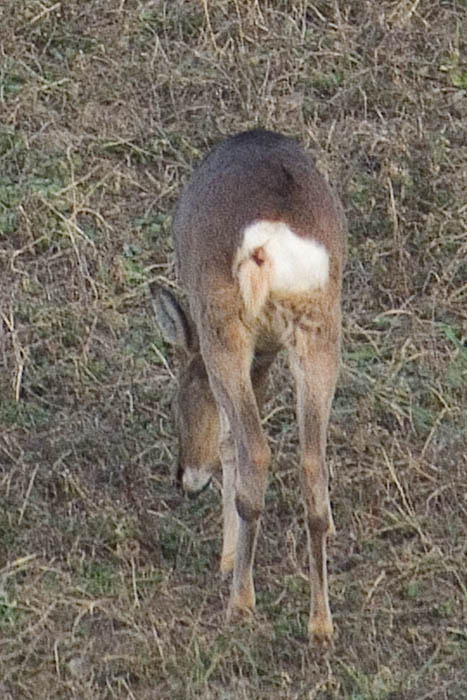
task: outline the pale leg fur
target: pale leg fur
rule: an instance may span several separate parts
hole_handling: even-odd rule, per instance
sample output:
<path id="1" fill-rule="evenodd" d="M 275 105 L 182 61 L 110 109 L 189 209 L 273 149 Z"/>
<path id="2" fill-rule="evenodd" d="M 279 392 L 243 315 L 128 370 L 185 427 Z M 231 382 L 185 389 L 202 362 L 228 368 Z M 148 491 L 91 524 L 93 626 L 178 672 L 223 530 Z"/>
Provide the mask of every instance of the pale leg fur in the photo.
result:
<path id="1" fill-rule="evenodd" d="M 239 519 L 235 503 L 235 486 L 236 464 L 235 447 L 225 411 L 221 410 L 220 415 L 221 426 L 220 451 L 222 467 L 223 481 L 222 497 L 223 499 L 223 542 L 220 568 L 223 575 L 231 573 L 233 569 L 234 565 L 235 552 L 237 547 L 239 523 Z"/>
<path id="2" fill-rule="evenodd" d="M 338 342 L 326 343 L 312 333 L 297 328 L 294 347 L 290 347 L 291 367 L 297 383 L 297 409 L 301 448 L 301 465 L 304 497 L 307 516 L 308 544 L 310 568 L 310 615 L 308 629 L 310 637 L 323 644 L 330 644 L 333 628 L 328 599 L 326 548 L 327 535 L 333 534 L 334 530 L 328 492 L 328 474 L 325 462 L 326 433 L 331 403 L 337 378 L 339 361 Z"/>
<path id="3" fill-rule="evenodd" d="M 255 599 L 252 570 L 260 517 L 264 506 L 264 494 L 266 475 L 270 458 L 270 451 L 261 428 L 259 413 L 250 375 L 250 369 L 253 357 L 252 338 L 239 320 L 227 322 L 223 321 L 222 330 L 210 344 L 205 341 L 209 334 L 200 334 L 203 356 L 209 372 L 210 383 L 220 411 L 225 411 L 235 447 L 235 470 L 231 468 L 232 460 L 229 455 L 229 439 L 222 448 L 226 453 L 225 487 L 224 502 L 227 508 L 225 531 L 227 542 L 224 546 L 225 557 L 222 561 L 227 568 L 233 536 L 230 525 L 233 519 L 230 493 L 235 492 L 235 504 L 238 515 L 238 538 L 235 552 L 232 588 L 228 612 L 228 618 L 244 612 L 251 612 L 255 606 Z M 232 475 L 235 471 L 235 488 L 232 489 Z"/>
<path id="4" fill-rule="evenodd" d="M 223 576 L 233 571 L 234 559 L 238 540 L 239 518 L 235 502 L 236 455 L 234 442 L 225 411 L 221 410 L 220 415 L 221 432 L 220 439 L 220 451 L 223 479 L 223 542 L 220 568 Z M 268 373 L 275 356 L 274 351 L 259 356 L 255 359 L 251 372 L 251 377 L 258 407 L 260 411 L 266 397 Z"/>

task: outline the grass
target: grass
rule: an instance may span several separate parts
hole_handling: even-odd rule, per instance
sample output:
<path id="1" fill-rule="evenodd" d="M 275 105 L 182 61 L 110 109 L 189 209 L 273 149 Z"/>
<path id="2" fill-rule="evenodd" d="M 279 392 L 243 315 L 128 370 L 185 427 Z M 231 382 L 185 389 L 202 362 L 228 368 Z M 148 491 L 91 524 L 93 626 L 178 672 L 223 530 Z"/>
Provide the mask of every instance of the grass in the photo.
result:
<path id="1" fill-rule="evenodd" d="M 467 696 L 466 436 L 467 332 L 466 84 L 465 3 L 460 0 L 351 2 L 158 2 L 5 0 L 0 10 L 0 315 L 0 695 L 7 700 L 65 698 L 305 700 L 452 700 Z M 338 533 L 329 553 L 331 603 L 338 632 L 333 653 L 321 655 L 306 642 L 307 591 L 303 515 L 297 472 L 297 439 L 292 393 L 283 357 L 275 368 L 265 420 L 274 455 L 256 566 L 258 613 L 252 622 L 231 628 L 222 622 L 229 586 L 218 577 L 221 511 L 217 487 L 196 501 L 184 500 L 170 485 L 177 445 L 169 412 L 177 361 L 154 327 L 146 283 L 156 277 L 175 280 L 169 218 L 182 184 L 205 151 L 225 135 L 258 125 L 291 134 L 310 148 L 341 193 L 349 221 L 349 260 L 345 278 L 343 367 L 333 409 L 328 454 L 333 473 L 332 498 Z"/>

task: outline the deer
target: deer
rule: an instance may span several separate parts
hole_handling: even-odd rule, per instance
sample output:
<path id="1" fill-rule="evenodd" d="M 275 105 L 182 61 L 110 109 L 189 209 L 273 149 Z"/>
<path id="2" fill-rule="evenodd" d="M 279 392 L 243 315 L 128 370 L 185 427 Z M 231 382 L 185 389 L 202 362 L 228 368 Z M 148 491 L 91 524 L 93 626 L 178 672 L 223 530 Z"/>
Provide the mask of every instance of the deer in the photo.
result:
<path id="1" fill-rule="evenodd" d="M 287 350 L 290 369 L 296 384 L 296 409 L 300 448 L 300 470 L 306 517 L 310 588 L 310 612 L 308 631 L 310 640 L 326 647 L 332 645 L 333 627 L 328 598 L 326 545 L 328 536 L 334 534 L 325 453 L 329 416 L 340 365 L 342 275 L 346 257 L 346 219 L 339 199 L 308 153 L 295 140 L 271 131 L 257 129 L 230 136 L 207 155 L 184 188 L 174 212 L 172 226 L 178 280 L 186 294 L 187 304 L 157 279 L 150 283 L 155 318 L 167 341 L 179 347 L 182 358 L 173 403 L 179 446 L 177 478 L 187 493 L 196 495 L 206 487 L 221 464 L 222 470 L 223 541 L 220 568 L 224 576 L 233 573 L 226 620 L 247 618 L 255 609 L 253 565 L 271 452 L 259 418 L 266 394 L 269 369 L 279 349 Z"/>

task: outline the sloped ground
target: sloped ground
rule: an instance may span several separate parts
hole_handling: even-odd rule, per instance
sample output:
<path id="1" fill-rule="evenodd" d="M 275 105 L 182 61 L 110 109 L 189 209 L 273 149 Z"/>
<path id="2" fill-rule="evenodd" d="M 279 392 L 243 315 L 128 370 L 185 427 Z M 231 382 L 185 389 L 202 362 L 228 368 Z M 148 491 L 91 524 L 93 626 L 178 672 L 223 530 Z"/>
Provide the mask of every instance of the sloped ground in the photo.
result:
<path id="1" fill-rule="evenodd" d="M 465 0 L 289 2 L 93 0 L 3 0 L 0 9 L 0 357 L 0 696 L 5 699 L 266 699 L 441 700 L 467 697 L 466 260 L 466 164 L 467 85 Z M 330 595 L 338 633 L 333 653 L 321 656 L 304 638 L 308 602 L 302 505 L 297 481 L 297 429 L 284 359 L 275 368 L 265 422 L 275 454 L 257 560 L 258 615 L 252 623 L 231 628 L 222 622 L 229 587 L 217 576 L 221 517 L 219 493 L 215 488 L 196 501 L 185 500 L 171 488 L 170 470 L 177 449 L 169 412 L 176 362 L 154 327 L 145 284 L 154 277 L 173 279 L 169 216 L 181 186 L 202 154 L 222 136 L 257 125 L 288 133 L 310 147 L 343 196 L 350 227 L 350 260 L 346 271 L 343 368 L 333 412 L 328 454 L 334 474 L 332 497 L 338 533 L 330 548 Z"/>

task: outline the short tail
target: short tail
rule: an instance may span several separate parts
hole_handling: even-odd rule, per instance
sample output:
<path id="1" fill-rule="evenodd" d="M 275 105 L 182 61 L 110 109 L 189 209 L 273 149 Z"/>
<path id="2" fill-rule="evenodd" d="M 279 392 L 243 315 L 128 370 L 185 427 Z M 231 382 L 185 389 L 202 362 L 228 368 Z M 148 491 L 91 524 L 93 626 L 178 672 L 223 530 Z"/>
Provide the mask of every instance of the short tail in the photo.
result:
<path id="1" fill-rule="evenodd" d="M 234 264 L 233 272 L 238 281 L 246 311 L 249 316 L 255 318 L 259 315 L 271 292 L 286 296 L 294 294 L 303 295 L 326 286 L 329 276 L 329 255 L 324 245 L 311 237 L 300 236 L 294 233 L 284 221 L 257 221 L 245 228 L 242 244 L 237 253 Z"/>

